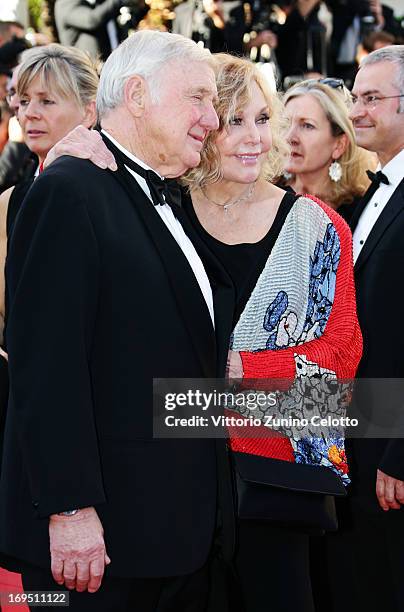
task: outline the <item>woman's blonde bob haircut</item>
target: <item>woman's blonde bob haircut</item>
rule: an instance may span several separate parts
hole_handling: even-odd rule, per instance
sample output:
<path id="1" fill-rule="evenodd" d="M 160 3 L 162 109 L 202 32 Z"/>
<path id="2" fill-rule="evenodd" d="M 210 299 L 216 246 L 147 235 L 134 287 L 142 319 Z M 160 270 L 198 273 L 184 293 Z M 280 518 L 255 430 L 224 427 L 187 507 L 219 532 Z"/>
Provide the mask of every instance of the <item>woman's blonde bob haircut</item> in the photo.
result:
<path id="1" fill-rule="evenodd" d="M 25 53 L 18 74 L 17 93 L 20 97 L 24 96 L 29 86 L 38 75 L 45 89 L 50 92 L 55 92 L 63 98 L 68 99 L 75 99 L 79 107 L 83 107 L 95 100 L 99 79 L 96 63 L 92 61 L 89 55 L 78 49 L 71 47 L 66 47 L 59 44 L 52 44 L 32 49 Z"/>
<path id="2" fill-rule="evenodd" d="M 252 86 L 255 82 L 262 92 L 265 99 L 268 104 L 270 117 L 270 127 L 272 138 L 272 146 L 267 159 L 262 168 L 262 176 L 268 180 L 272 180 L 282 174 L 289 151 L 289 149 L 283 134 L 283 106 L 277 94 L 271 91 L 265 77 L 256 65 L 248 60 L 222 53 L 214 55 L 214 65 L 218 95 L 218 100 L 215 107 L 219 120 L 219 130 L 208 134 L 201 152 L 201 162 L 199 166 L 187 172 L 182 179 L 183 183 L 189 186 L 190 190 L 220 181 L 223 177 L 219 151 L 216 145 L 217 136 L 223 130 L 227 130 L 233 117 L 250 103 L 252 99 Z"/>
<path id="3" fill-rule="evenodd" d="M 347 136 L 348 143 L 345 151 L 337 161 L 341 164 L 342 176 L 338 182 L 330 181 L 330 187 L 328 199 L 331 206 L 336 207 L 343 203 L 351 203 L 355 197 L 363 195 L 370 183 L 365 171 L 374 164 L 370 154 L 356 145 L 354 132 L 352 123 L 349 117 L 351 102 L 349 91 L 345 88 L 335 88 L 317 81 L 307 80 L 299 83 L 289 89 L 284 96 L 285 107 L 290 100 L 305 95 L 309 95 L 316 99 L 328 119 L 332 135 L 336 137 L 343 135 Z M 316 155 L 315 150 L 312 155 Z"/>

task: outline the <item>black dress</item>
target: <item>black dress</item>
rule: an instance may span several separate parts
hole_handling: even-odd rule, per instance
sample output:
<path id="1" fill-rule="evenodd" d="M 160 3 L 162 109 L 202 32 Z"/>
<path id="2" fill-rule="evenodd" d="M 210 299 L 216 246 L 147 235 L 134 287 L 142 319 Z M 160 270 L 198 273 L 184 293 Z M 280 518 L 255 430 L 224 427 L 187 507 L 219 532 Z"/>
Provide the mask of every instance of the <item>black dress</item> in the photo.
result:
<path id="1" fill-rule="evenodd" d="M 344 203 L 340 204 L 336 210 L 336 211 L 342 217 L 348 224 L 356 207 L 361 200 L 363 196 L 355 196 L 352 201 L 348 203 Z M 290 185 L 285 185 L 282 181 L 278 181 L 278 186 L 283 189 L 290 193 L 296 193 Z"/>
<path id="2" fill-rule="evenodd" d="M 263 269 L 282 228 L 287 216 L 296 200 L 295 194 L 286 192 L 282 200 L 272 225 L 268 232 L 260 241 L 253 243 L 226 244 L 216 239 L 207 232 L 198 220 L 189 196 L 183 197 L 183 206 L 193 225 L 209 248 L 225 268 L 233 282 L 236 294 L 236 306 L 233 321 L 233 327 L 237 322 Z"/>
<path id="3" fill-rule="evenodd" d="M 238 544 L 235 562 L 237 579 L 232 588 L 240 590 L 241 609 L 246 612 L 314 612 L 314 607 L 311 588 L 309 558 L 309 536 L 305 533 L 267 522 L 240 520 L 238 526 Z M 233 281 L 236 292 L 236 306 L 232 326 L 236 324 L 265 265 L 285 221 L 297 197 L 294 193 L 287 191 L 282 200 L 272 225 L 267 234 L 259 242 L 228 245 L 213 237 L 203 228 L 196 215 L 189 196 L 183 197 L 183 205 L 192 223 L 202 238 L 223 265 Z M 222 612 L 213 601 L 208 612 Z M 240 609 L 230 603 L 229 612 Z"/>
<path id="4" fill-rule="evenodd" d="M 361 200 L 363 196 L 355 196 L 352 201 L 353 202 L 348 203 L 344 203 L 339 206 L 337 210 L 337 211 L 348 224 L 349 224 L 351 218 L 356 207 L 359 203 Z"/>

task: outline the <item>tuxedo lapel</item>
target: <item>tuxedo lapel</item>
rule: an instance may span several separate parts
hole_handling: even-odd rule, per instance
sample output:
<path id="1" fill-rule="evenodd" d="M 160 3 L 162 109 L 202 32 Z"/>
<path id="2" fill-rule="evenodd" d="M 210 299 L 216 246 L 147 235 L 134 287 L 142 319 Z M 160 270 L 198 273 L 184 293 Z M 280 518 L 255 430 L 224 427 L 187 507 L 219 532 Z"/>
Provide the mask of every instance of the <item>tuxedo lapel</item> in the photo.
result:
<path id="1" fill-rule="evenodd" d="M 125 168 L 118 166 L 118 170 L 112 174 L 125 189 L 154 244 L 157 252 L 166 271 L 178 308 L 200 361 L 204 377 L 214 377 L 216 373 L 216 346 L 214 330 L 207 306 L 195 276 L 183 252 L 158 214 L 153 204 L 145 194 L 136 181 Z"/>
<path id="2" fill-rule="evenodd" d="M 391 225 L 399 213 L 403 211 L 404 207 L 404 182 L 402 180 L 383 210 L 372 229 L 360 253 L 355 265 L 355 272 L 359 271 L 365 263 L 377 245 L 389 226 Z"/>
<path id="3" fill-rule="evenodd" d="M 206 303 L 191 267 L 181 249 L 160 217 L 155 208 L 136 181 L 124 168 L 118 168 L 114 175 L 125 189 L 154 244 L 167 274 L 179 311 L 187 329 L 201 364 L 204 376 L 212 378 L 216 375 L 216 346 L 214 330 Z"/>
<path id="4" fill-rule="evenodd" d="M 108 138 L 101 134 L 105 144 L 116 156 L 119 170 L 113 174 L 125 189 L 142 219 L 160 255 L 173 289 L 180 310 L 189 332 L 194 341 L 194 345 L 208 372 L 204 375 L 210 377 L 223 376 L 226 363 L 232 324 L 234 304 L 234 288 L 230 278 L 222 266 L 201 239 L 190 222 L 183 208 L 177 206 L 173 207 L 173 211 L 194 246 L 204 265 L 212 287 L 215 321 L 216 344 L 213 328 L 208 309 L 194 274 L 182 251 L 159 216 L 154 207 L 136 181 L 121 164 L 121 154 Z M 213 371 L 204 355 L 212 356 L 212 352 L 216 357 L 216 371 Z M 190 311 L 189 304 L 191 299 L 194 307 Z"/>
<path id="5" fill-rule="evenodd" d="M 371 183 L 368 189 L 361 200 L 360 200 L 358 204 L 355 208 L 351 217 L 349 221 L 349 225 L 353 234 L 357 225 L 360 217 L 368 203 L 378 188 L 378 185 L 375 183 Z"/>

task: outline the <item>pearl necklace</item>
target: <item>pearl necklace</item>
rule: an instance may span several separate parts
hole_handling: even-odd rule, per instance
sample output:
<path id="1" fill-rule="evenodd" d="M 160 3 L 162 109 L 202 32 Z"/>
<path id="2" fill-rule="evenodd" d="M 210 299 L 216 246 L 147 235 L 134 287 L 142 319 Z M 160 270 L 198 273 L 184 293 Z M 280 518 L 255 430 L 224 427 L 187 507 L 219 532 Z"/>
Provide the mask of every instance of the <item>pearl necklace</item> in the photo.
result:
<path id="1" fill-rule="evenodd" d="M 250 199 L 254 193 L 256 182 L 252 182 L 249 186 L 247 190 L 240 196 L 233 201 L 229 200 L 223 204 L 224 203 L 219 203 L 215 201 L 208 197 L 205 191 L 201 186 L 202 193 L 206 200 L 215 205 L 223 209 L 226 214 L 229 208 L 234 206 L 239 203 Z"/>

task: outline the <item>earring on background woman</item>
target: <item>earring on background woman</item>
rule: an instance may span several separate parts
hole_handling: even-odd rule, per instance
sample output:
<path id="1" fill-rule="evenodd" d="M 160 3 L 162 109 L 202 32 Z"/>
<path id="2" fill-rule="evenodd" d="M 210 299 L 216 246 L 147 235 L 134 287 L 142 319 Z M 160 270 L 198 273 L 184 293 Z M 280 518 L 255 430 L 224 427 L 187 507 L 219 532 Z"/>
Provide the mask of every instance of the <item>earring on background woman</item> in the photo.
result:
<path id="1" fill-rule="evenodd" d="M 334 160 L 329 167 L 329 171 L 328 172 L 330 177 L 332 181 L 337 182 L 341 180 L 342 176 L 342 167 L 338 160 Z"/>

